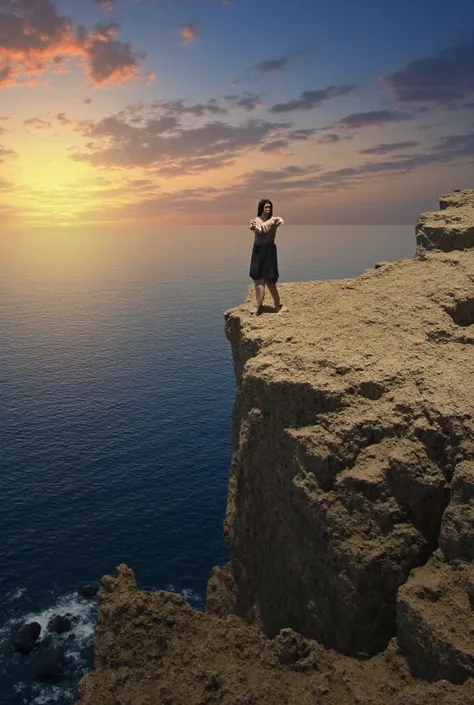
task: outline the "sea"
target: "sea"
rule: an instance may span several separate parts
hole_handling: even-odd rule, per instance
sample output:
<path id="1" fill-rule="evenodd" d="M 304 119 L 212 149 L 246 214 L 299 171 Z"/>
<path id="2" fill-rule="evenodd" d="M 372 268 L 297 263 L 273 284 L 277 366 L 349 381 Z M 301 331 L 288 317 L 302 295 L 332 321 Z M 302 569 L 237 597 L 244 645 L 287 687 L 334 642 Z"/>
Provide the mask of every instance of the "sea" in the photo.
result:
<path id="1" fill-rule="evenodd" d="M 231 417 L 236 387 L 230 346 L 224 335 L 224 311 L 243 302 L 251 282 L 248 277 L 252 234 L 244 227 L 137 228 L 70 227 L 1 232 L 0 249 L 0 700 L 3 705 L 71 705 L 77 700 L 77 682 L 93 664 L 93 639 L 98 600 L 81 597 L 77 590 L 83 585 L 96 584 L 123 562 L 134 570 L 138 586 L 146 590 L 165 589 L 182 594 L 196 610 L 204 608 L 206 584 L 213 567 L 228 560 L 222 533 L 231 455 Z M 379 261 L 413 257 L 415 250 L 414 226 L 286 226 L 280 230 L 277 238 L 281 282 L 355 277 Z M 36 655 L 46 644 L 63 646 L 66 656 L 65 674 L 51 682 L 38 682 L 34 669 Z M 39 644 L 28 657 L 16 653 L 11 646 L 11 633 L 30 621 L 38 621 L 42 627 Z M 59 636 L 48 633 L 48 622 L 56 614 L 72 616 L 72 631 Z"/>

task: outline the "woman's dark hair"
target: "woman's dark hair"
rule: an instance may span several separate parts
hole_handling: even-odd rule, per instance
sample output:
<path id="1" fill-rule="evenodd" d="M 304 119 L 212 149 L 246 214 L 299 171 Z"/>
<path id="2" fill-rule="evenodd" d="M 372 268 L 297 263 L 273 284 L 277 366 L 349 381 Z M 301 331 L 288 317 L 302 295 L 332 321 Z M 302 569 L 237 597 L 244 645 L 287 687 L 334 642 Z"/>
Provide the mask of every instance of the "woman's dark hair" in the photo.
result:
<path id="1" fill-rule="evenodd" d="M 267 203 L 270 204 L 271 209 L 270 213 L 270 217 L 272 217 L 273 211 L 273 206 L 272 202 L 268 199 L 267 198 L 263 198 L 258 202 L 258 206 L 257 215 L 259 217 L 262 215 L 264 208 Z"/>

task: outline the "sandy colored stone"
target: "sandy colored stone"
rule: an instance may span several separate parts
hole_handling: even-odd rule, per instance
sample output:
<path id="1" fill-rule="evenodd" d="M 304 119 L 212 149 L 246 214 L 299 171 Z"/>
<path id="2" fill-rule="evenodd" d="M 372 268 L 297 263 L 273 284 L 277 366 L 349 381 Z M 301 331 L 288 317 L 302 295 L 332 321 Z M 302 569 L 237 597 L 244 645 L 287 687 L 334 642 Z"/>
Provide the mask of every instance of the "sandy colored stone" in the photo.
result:
<path id="1" fill-rule="evenodd" d="M 412 672 L 416 677 L 432 681 L 443 679 L 456 683 L 461 683 L 474 676 L 474 566 L 472 562 L 448 563 L 439 550 L 430 559 L 426 565 L 413 571 L 407 583 L 400 588 L 398 599 L 398 645 L 409 661 Z"/>
<path id="2" fill-rule="evenodd" d="M 253 301 L 228 313 L 226 332 L 232 344 L 238 384 L 233 433 L 234 448 L 225 533 L 240 597 L 240 615 L 258 614 L 269 636 L 288 626 L 347 654 L 376 653 L 396 634 L 396 593 L 414 567 L 424 564 L 437 547 L 442 517 L 450 498 L 450 484 L 456 466 L 474 453 L 474 306 L 474 251 L 428 254 L 425 260 L 399 261 L 351 280 L 282 285 L 283 313 L 252 317 Z"/>
<path id="3" fill-rule="evenodd" d="M 355 279 L 284 284 L 280 288 L 284 309 L 277 315 L 269 306 L 261 317 L 255 317 L 252 291 L 244 304 L 226 313 L 225 333 L 231 343 L 237 386 L 232 428 L 233 454 L 224 532 L 230 551 L 230 563 L 214 569 L 208 584 L 206 613 L 194 611 L 179 596 L 160 591 L 147 594 L 137 589 L 132 571 L 121 565 L 116 576 L 103 578 L 95 643 L 95 668 L 80 683 L 80 705 L 190 705 L 210 703 L 229 705 L 376 705 L 474 704 L 474 249 L 467 249 L 474 227 L 473 192 L 465 191 L 442 197 L 440 214 L 423 214 L 417 227 L 419 247 L 416 259 L 385 263 Z"/>
<path id="4" fill-rule="evenodd" d="M 417 244 L 419 248 L 429 250 L 441 250 L 445 251 L 462 250 L 474 247 L 474 190 L 460 190 L 440 198 L 440 211 L 427 212 L 422 214 L 416 226 Z"/>
<path id="5" fill-rule="evenodd" d="M 425 565 L 441 543 L 447 559 L 471 561 L 474 543 L 472 461 L 474 450 L 474 250 L 450 252 L 425 252 L 422 258 L 392 262 L 352 280 L 326 281 L 281 285 L 283 312 L 254 318 L 251 291 L 245 304 L 227 313 L 226 332 L 232 346 L 237 385 L 233 427 L 234 447 L 225 530 L 234 578 L 233 599 L 237 613 L 261 626 L 271 638 L 286 626 L 348 655 L 381 652 L 398 631 L 410 629 L 407 621 L 397 625 L 397 594 L 415 568 Z M 452 208 L 466 218 L 466 228 L 474 227 L 473 192 L 461 192 L 446 201 L 440 220 L 449 231 Z M 408 660 L 422 673 L 416 658 L 424 653 L 421 644 L 405 650 Z M 433 653 L 425 672 L 431 678 L 437 674 Z M 464 629 L 472 629 L 472 614 L 465 614 Z M 455 673 L 455 655 L 451 671 L 440 664 L 440 673 Z M 474 674 L 472 665 L 466 665 L 463 678 Z M 404 647 L 411 641 L 405 632 Z"/>
<path id="6" fill-rule="evenodd" d="M 125 566 L 118 566 L 116 577 L 104 577 L 100 595 L 100 610 L 95 642 L 95 668 L 80 681 L 80 705 L 315 705 L 378 705 L 382 702 L 388 705 L 428 705 L 464 705 L 474 701 L 474 680 L 459 687 L 444 681 L 434 684 L 413 680 L 395 642 L 391 642 L 384 653 L 369 660 L 352 659 L 333 652 L 289 629 L 284 630 L 273 640 L 265 638 L 262 632 L 233 616 L 222 618 L 209 613 L 194 612 L 180 596 L 161 591 L 144 592 L 137 589 L 132 571 Z"/>

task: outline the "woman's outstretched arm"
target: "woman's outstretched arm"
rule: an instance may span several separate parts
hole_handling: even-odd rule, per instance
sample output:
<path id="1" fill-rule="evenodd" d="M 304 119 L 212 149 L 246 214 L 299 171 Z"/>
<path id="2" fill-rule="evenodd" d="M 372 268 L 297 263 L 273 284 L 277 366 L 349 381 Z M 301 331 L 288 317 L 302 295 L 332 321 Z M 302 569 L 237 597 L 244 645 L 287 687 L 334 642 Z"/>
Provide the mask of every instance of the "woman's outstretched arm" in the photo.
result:
<path id="1" fill-rule="evenodd" d="M 275 216 L 271 216 L 273 217 L 268 220 L 263 222 L 261 226 L 261 231 L 266 232 L 267 232 L 284 224 L 283 218 Z"/>

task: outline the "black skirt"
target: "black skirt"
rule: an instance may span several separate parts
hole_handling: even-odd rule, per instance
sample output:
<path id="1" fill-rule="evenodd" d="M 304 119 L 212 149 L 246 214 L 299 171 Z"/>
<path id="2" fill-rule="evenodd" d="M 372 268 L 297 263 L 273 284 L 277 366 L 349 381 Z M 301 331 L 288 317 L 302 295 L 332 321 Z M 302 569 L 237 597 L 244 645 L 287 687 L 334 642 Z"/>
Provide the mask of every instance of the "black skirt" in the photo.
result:
<path id="1" fill-rule="evenodd" d="M 268 243 L 260 245 L 254 244 L 252 252 L 250 268 L 250 276 L 254 281 L 262 279 L 272 283 L 276 283 L 279 277 L 277 255 L 277 249 L 275 243 Z"/>

